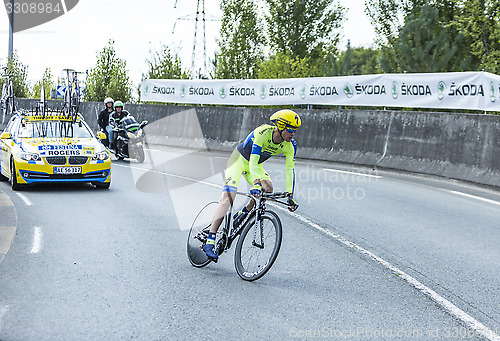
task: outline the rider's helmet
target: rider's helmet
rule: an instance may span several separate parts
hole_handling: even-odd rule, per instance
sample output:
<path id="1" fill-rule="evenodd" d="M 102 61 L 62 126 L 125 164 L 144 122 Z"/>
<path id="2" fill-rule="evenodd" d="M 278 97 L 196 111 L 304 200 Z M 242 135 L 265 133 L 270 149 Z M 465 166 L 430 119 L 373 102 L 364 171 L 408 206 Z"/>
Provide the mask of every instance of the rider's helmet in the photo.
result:
<path id="1" fill-rule="evenodd" d="M 116 107 L 122 107 L 122 111 L 124 108 L 124 106 L 122 102 L 121 101 L 117 101 L 115 102 L 114 103 L 113 108 L 116 109 Z"/>
<path id="2" fill-rule="evenodd" d="M 111 102 L 112 104 L 114 101 L 111 97 L 107 97 L 104 101 L 104 105 L 106 106 L 106 104 Z"/>
<path id="3" fill-rule="evenodd" d="M 298 129 L 301 125 L 301 120 L 298 114 L 291 110 L 287 109 L 283 109 L 274 113 L 270 118 L 271 122 L 273 122 L 277 128 L 281 131 L 287 128 Z"/>

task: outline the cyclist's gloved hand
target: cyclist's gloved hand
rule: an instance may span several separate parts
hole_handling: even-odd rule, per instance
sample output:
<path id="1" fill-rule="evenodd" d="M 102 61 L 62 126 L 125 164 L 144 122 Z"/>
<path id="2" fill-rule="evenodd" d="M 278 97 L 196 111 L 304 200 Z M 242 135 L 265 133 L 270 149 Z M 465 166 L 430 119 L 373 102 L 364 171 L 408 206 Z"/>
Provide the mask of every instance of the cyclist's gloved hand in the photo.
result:
<path id="1" fill-rule="evenodd" d="M 250 190 L 250 194 L 256 196 L 260 195 L 262 191 L 262 187 L 261 183 L 257 183 L 253 185 L 253 186 Z"/>
<path id="2" fill-rule="evenodd" d="M 288 197 L 288 202 L 289 206 L 288 208 L 290 212 L 294 212 L 299 206 L 299 204 L 293 199 L 293 195 L 291 194 L 290 193 Z"/>

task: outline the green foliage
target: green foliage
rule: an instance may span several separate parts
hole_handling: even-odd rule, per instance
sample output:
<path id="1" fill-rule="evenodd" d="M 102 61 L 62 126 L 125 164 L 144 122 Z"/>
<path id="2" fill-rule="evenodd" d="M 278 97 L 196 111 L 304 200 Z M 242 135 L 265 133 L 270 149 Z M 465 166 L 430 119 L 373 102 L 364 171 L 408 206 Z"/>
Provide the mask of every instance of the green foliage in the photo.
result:
<path id="1" fill-rule="evenodd" d="M 29 95 L 29 82 L 27 78 L 28 76 L 28 66 L 24 65 L 19 59 L 17 52 L 14 52 L 11 58 L 8 59 L 6 67 L 7 67 L 7 73 L 18 75 L 12 78 L 14 93 L 15 97 L 22 98 L 27 98 Z M 5 79 L 1 77 L 0 82 L 0 90 L 3 85 Z"/>
<path id="2" fill-rule="evenodd" d="M 379 37 L 377 41 L 383 51 L 382 66 L 386 72 L 417 71 L 478 71 L 482 70 L 500 74 L 500 2 L 496 0 L 397 0 L 393 1 L 379 0 L 367 0 L 366 10 Z M 434 11 L 431 16 L 430 6 Z"/>
<path id="3" fill-rule="evenodd" d="M 344 19 L 345 13 L 345 9 L 339 5 L 334 4 L 333 0 L 319 0 L 315 1 L 305 0 L 265 0 L 269 7 L 269 14 L 266 18 L 271 49 L 276 52 L 280 52 L 289 55 L 293 58 L 303 58 L 308 57 L 313 60 L 319 60 L 326 54 L 332 54 L 335 50 L 339 40 L 339 30 Z"/>
<path id="4" fill-rule="evenodd" d="M 281 52 L 278 52 L 275 56 L 261 63 L 258 78 L 264 79 L 281 78 L 302 78 L 312 76 L 320 76 L 320 68 L 312 64 L 307 57 L 302 58 L 298 57 L 294 57 L 289 54 Z"/>
<path id="5" fill-rule="evenodd" d="M 439 10 L 430 6 L 423 6 L 418 13 L 409 15 L 405 24 L 400 30 L 398 38 L 393 45 L 393 49 L 386 49 L 382 61 L 382 68 L 387 72 L 445 72 L 454 68 L 453 61 L 459 50 L 462 38 L 461 34 L 453 34 L 456 33 L 439 21 Z"/>
<path id="6" fill-rule="evenodd" d="M 453 22 L 453 26 L 457 28 L 458 31 L 464 35 L 467 44 L 470 48 L 468 50 L 470 54 L 470 69 L 479 70 L 483 70 L 494 73 L 500 73 L 500 2 L 497 0 L 461 0 L 459 3 L 462 9 L 458 18 Z"/>
<path id="7" fill-rule="evenodd" d="M 263 25 L 257 14 L 257 7 L 252 0 L 229 0 L 225 1 L 221 1 L 221 9 L 223 13 L 220 33 L 222 38 L 218 42 L 220 51 L 217 55 L 215 61 L 215 78 L 222 79 L 250 79 L 257 78 L 258 66 L 264 57 L 263 51 L 265 43 L 265 38 L 263 34 Z"/>
<path id="8" fill-rule="evenodd" d="M 338 76 L 359 75 L 374 74 L 381 73 L 382 71 L 379 63 L 381 55 L 380 50 L 376 49 L 360 47 L 355 48 L 351 48 L 349 40 L 346 50 L 341 52 L 338 58 L 333 55 L 326 57 L 322 65 L 324 76 Z"/>
<path id="9" fill-rule="evenodd" d="M 103 50 L 97 53 L 97 61 L 96 65 L 89 73 L 86 83 L 85 99 L 89 101 L 101 101 L 107 97 L 111 97 L 115 100 L 120 100 L 128 103 L 131 99 L 132 87 L 126 67 L 126 61 L 117 57 L 114 47 L 114 41 L 110 40 Z"/>
<path id="10" fill-rule="evenodd" d="M 43 75 L 41 80 L 37 81 L 34 86 L 31 93 L 31 98 L 35 98 L 39 99 L 41 94 L 41 88 L 43 84 L 45 91 L 45 99 L 49 99 L 50 97 L 50 91 L 56 87 L 53 78 L 50 68 L 46 68 Z"/>
<path id="11" fill-rule="evenodd" d="M 147 79 L 188 79 L 188 71 L 182 70 L 181 59 L 176 55 L 172 55 L 169 47 L 165 45 L 162 45 L 161 50 L 154 52 L 150 50 L 150 59 L 146 60 L 146 62 L 148 65 L 148 69 L 147 73 L 142 75 L 142 80 Z"/>

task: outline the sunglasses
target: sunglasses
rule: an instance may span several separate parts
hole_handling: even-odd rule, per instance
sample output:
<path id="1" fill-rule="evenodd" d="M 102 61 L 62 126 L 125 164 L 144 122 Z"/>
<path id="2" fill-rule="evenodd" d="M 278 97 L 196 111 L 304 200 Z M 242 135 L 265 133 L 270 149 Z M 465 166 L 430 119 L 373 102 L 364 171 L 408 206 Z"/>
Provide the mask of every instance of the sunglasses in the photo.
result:
<path id="1" fill-rule="evenodd" d="M 286 127 L 286 131 L 290 133 L 295 133 L 297 129 L 287 128 Z"/>

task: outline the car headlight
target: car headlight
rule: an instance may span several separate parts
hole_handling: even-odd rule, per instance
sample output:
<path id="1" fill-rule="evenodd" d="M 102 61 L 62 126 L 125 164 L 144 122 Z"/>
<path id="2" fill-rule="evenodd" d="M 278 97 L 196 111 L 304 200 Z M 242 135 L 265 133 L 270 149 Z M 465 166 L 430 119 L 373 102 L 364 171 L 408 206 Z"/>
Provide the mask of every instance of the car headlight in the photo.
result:
<path id="1" fill-rule="evenodd" d="M 108 153 L 106 152 L 99 152 L 101 153 L 96 153 L 92 158 L 93 161 L 103 161 L 108 159 L 109 157 Z"/>
<path id="2" fill-rule="evenodd" d="M 18 154 L 18 157 L 25 161 L 40 161 L 41 159 L 40 155 L 36 153 L 23 152 Z"/>

